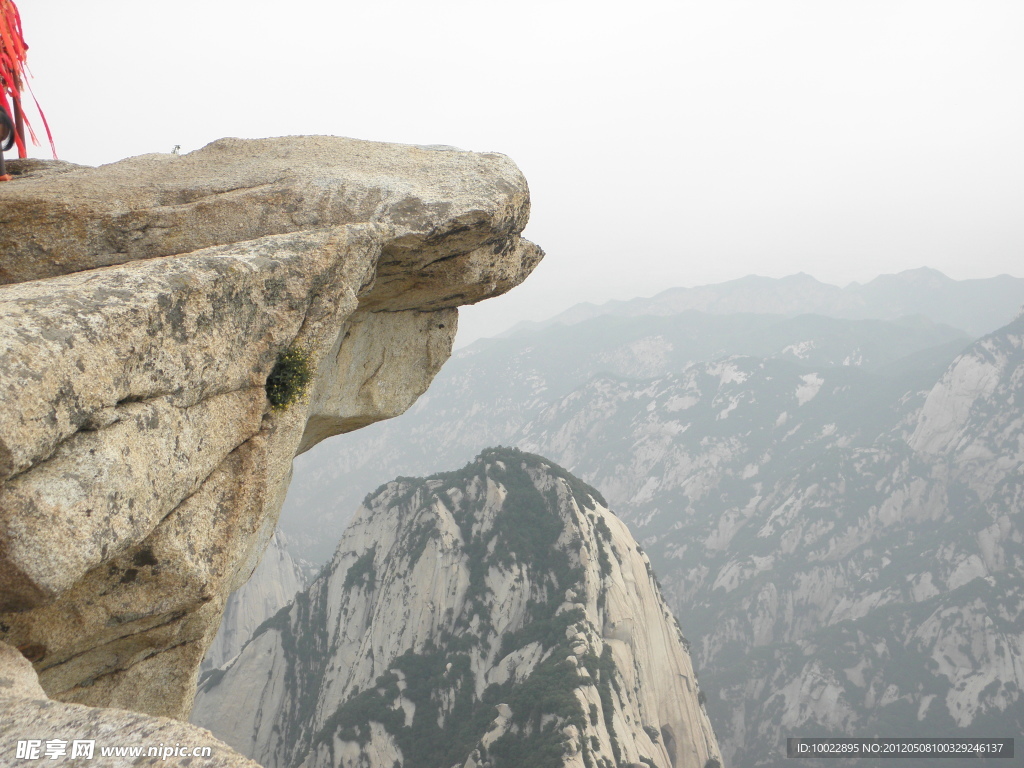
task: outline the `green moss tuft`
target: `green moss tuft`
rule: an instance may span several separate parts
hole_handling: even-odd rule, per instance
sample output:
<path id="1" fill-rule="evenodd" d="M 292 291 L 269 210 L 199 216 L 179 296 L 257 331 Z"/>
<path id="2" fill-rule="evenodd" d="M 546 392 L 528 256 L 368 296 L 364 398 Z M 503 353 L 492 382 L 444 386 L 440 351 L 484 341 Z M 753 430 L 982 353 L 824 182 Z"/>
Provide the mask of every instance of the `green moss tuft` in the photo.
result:
<path id="1" fill-rule="evenodd" d="M 307 352 L 296 347 L 291 347 L 279 354 L 275 365 L 268 377 L 265 386 L 268 399 L 274 411 L 284 410 L 305 395 L 312 376 L 309 364 L 309 356 Z"/>

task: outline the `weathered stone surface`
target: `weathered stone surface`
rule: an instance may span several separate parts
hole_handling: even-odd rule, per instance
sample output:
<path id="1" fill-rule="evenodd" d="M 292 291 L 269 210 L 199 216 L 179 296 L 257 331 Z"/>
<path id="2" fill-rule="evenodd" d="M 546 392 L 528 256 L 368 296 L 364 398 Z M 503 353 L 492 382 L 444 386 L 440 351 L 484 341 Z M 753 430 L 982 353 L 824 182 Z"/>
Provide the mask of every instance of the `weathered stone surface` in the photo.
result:
<path id="1" fill-rule="evenodd" d="M 47 174 L 57 174 L 77 170 L 90 168 L 90 166 L 72 163 L 60 160 L 52 160 L 40 158 L 19 158 L 6 160 L 6 169 L 9 174 L 15 177 L 26 177 L 30 175 L 37 177 Z"/>
<path id="2" fill-rule="evenodd" d="M 421 394 L 449 354 L 457 323 L 456 306 L 498 294 L 525 278 L 543 254 L 519 236 L 529 209 L 526 183 L 508 158 L 321 137 L 255 141 L 223 140 L 186 157 L 148 156 L 94 169 L 32 173 L 0 187 L 2 279 L 14 283 L 0 286 L 0 640 L 29 650 L 46 693 L 59 699 L 181 717 L 190 710 L 196 670 L 217 629 L 225 598 L 252 573 L 274 529 L 295 454 L 323 439 L 401 413 Z M 286 410 L 272 410 L 263 387 L 281 352 L 294 348 L 307 354 L 314 380 L 306 397 Z"/>
<path id="3" fill-rule="evenodd" d="M 512 247 L 506 240 L 522 231 L 529 215 L 529 196 L 519 170 L 503 155 L 354 140 L 337 137 L 313 136 L 254 140 L 222 139 L 188 155 L 151 154 L 55 177 L 51 174 L 29 174 L 6 185 L 0 210 L 0 282 L 18 282 L 158 256 L 186 253 L 204 248 L 332 225 L 375 222 L 391 230 L 381 275 L 402 274 L 436 260 L 469 253 L 482 245 Z"/>
<path id="4" fill-rule="evenodd" d="M 433 312 L 416 311 L 360 313 L 349 322 L 345 335 L 340 335 L 320 371 L 320 380 L 314 390 L 300 452 L 306 450 L 330 435 L 353 431 L 371 423 L 399 415 L 425 390 L 443 363 L 448 359 L 457 322 L 457 310 L 446 309 Z"/>
<path id="5" fill-rule="evenodd" d="M 284 533 L 277 529 L 257 568 L 245 584 L 232 594 L 227 601 L 222 621 L 216 637 L 208 649 L 201 668 L 205 670 L 219 667 L 235 656 L 257 627 L 287 605 L 308 581 L 307 575 L 290 554 Z"/>
<path id="6" fill-rule="evenodd" d="M 103 709 L 53 702 L 47 698 L 30 663 L 17 650 L 0 642 L 0 708 L 4 712 L 0 722 L 0 765 L 30 764 L 36 760 L 50 761 L 44 750 L 51 745 L 64 751 L 53 760 L 70 763 L 74 740 L 93 740 L 92 758 L 81 756 L 74 763 L 113 768 L 154 765 L 202 768 L 260 768 L 256 763 L 240 755 L 204 729 L 165 718 L 147 716 L 115 709 Z M 39 756 L 34 758 L 18 758 L 18 741 L 38 740 Z M 103 756 L 101 748 L 142 748 L 141 756 Z M 178 748 L 178 757 L 171 751 L 164 757 L 163 747 Z M 193 754 L 197 749 L 209 748 L 209 756 Z M 154 755 L 147 754 L 150 747 L 162 750 Z"/>

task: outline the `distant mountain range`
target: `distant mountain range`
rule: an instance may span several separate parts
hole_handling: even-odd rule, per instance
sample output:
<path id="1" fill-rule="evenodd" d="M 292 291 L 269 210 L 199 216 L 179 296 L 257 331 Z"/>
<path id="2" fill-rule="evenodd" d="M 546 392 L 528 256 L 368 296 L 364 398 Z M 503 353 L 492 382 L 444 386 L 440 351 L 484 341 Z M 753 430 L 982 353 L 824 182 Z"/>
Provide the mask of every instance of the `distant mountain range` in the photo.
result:
<path id="1" fill-rule="evenodd" d="M 876 383 L 901 389 L 906 378 L 923 375 L 922 387 L 930 384 L 972 337 L 920 317 L 897 321 L 841 320 L 817 316 L 712 315 L 688 311 L 673 317 L 599 317 L 570 326 L 558 326 L 505 339 L 483 340 L 456 354 L 439 373 L 429 391 L 404 415 L 331 440 L 295 460 L 295 476 L 279 522 L 301 559 L 325 562 L 366 490 L 402 473 L 430 473 L 472 458 L 482 445 L 515 444 L 527 424 L 554 403 L 598 377 L 609 376 L 627 380 L 664 375 L 697 363 L 738 355 L 789 363 L 793 367 L 833 367 Z"/>
<path id="2" fill-rule="evenodd" d="M 787 766 L 779 747 L 787 735 L 956 735 L 977 737 L 1024 730 L 1023 672 L 1017 660 L 1024 657 L 1024 413 L 1024 323 L 1024 317 L 969 347 L 924 389 L 911 378 L 881 380 L 852 368 L 797 366 L 787 361 L 740 357 L 698 364 L 648 380 L 596 377 L 526 424 L 514 442 L 528 450 L 543 448 L 603 491 L 648 552 L 671 606 L 692 639 L 727 766 Z"/>
<path id="3" fill-rule="evenodd" d="M 363 492 L 397 474 L 428 474 L 471 459 L 484 444 L 506 444 L 549 456 L 599 489 L 648 552 L 672 610 L 691 639 L 726 766 L 789 766 L 779 747 L 789 735 L 1005 735 L 1024 730 L 1020 658 L 1024 658 L 1024 475 L 1024 414 L 1024 316 L 1013 320 L 1024 297 L 1023 287 L 1016 296 L 994 292 L 986 303 L 1001 306 L 1002 327 L 979 340 L 931 316 L 870 319 L 683 311 L 676 314 L 602 315 L 475 343 L 450 360 L 425 396 L 404 416 L 328 442 L 299 459 L 282 522 L 304 558 L 322 561 Z M 946 278 L 920 281 L 948 287 Z"/>
<path id="4" fill-rule="evenodd" d="M 522 322 L 503 336 L 538 330 L 556 324 L 571 325 L 600 316 L 674 315 L 689 310 L 718 314 L 751 313 L 787 315 L 815 314 L 838 318 L 894 320 L 909 315 L 922 315 L 936 322 L 959 328 L 977 337 L 1005 325 L 1020 309 L 1024 295 L 1024 279 L 1003 275 L 984 279 L 954 280 L 931 268 L 921 268 L 878 277 L 865 284 L 853 283 L 843 288 L 823 283 L 804 273 L 777 279 L 752 275 L 723 283 L 690 288 L 670 288 L 652 297 L 610 302 L 599 305 L 587 303 L 579 304 L 543 322 Z"/>

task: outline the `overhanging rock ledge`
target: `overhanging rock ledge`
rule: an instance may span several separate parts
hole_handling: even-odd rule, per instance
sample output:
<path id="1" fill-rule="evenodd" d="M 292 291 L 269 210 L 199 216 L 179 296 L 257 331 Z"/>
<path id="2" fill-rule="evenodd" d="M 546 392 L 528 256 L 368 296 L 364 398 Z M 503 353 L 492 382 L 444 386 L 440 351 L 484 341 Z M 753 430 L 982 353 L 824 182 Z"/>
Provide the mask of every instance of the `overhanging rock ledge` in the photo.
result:
<path id="1" fill-rule="evenodd" d="M 256 140 L 223 139 L 185 156 L 147 155 L 96 168 L 27 173 L 0 187 L 0 552 L 0 642 L 17 648 L 33 663 L 47 696 L 63 701 L 182 718 L 190 711 L 197 667 L 217 630 L 225 598 L 249 576 L 273 532 L 295 455 L 327 437 L 400 414 L 423 392 L 451 351 L 459 306 L 497 295 L 522 282 L 544 255 L 520 236 L 530 212 L 527 182 L 508 157 L 320 136 Z M 311 363 L 314 378 L 307 397 L 285 410 L 272 410 L 263 387 L 281 352 L 302 349 Z"/>

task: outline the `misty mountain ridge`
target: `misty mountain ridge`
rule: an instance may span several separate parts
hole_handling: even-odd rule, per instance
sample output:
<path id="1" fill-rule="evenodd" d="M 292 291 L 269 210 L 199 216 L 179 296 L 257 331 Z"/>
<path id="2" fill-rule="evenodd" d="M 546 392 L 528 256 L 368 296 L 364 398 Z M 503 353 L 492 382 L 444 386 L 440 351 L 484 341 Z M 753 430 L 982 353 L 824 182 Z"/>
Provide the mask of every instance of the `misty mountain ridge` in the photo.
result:
<path id="1" fill-rule="evenodd" d="M 1024 279 L 1003 274 L 991 278 L 955 280 L 932 268 L 923 267 L 894 274 L 882 275 L 864 284 L 854 282 L 844 287 L 824 283 L 805 273 L 776 278 L 751 275 L 726 282 L 689 288 L 681 287 L 669 288 L 651 297 L 609 301 L 602 304 L 580 303 L 544 321 L 527 321 L 519 323 L 500 336 L 507 337 L 556 325 L 573 325 L 598 316 L 674 315 L 689 309 L 715 314 L 750 313 L 786 315 L 815 314 L 838 318 L 895 320 L 908 315 L 922 315 L 936 322 L 959 328 L 976 337 L 990 332 L 1008 323 L 1019 312 L 1024 294 Z"/>
<path id="2" fill-rule="evenodd" d="M 517 443 L 526 450 L 544 450 L 602 491 L 649 553 L 670 605 L 691 638 L 727 766 L 785 766 L 777 746 L 786 735 L 980 735 L 1019 732 L 1023 726 L 1020 659 L 1024 653 L 1024 534 L 1022 528 L 1021 372 L 1024 368 L 1024 317 L 970 346 L 925 388 L 881 387 L 857 369 L 823 368 L 810 372 L 781 361 L 735 358 L 694 365 L 683 371 L 645 380 L 599 377 L 551 405 L 522 429 Z"/>
<path id="3" fill-rule="evenodd" d="M 920 317 L 895 321 L 838 319 L 812 315 L 791 317 L 748 314 L 718 315 L 689 311 L 673 316 L 597 317 L 569 326 L 558 325 L 509 338 L 482 340 L 455 354 L 434 380 L 430 390 L 404 415 L 338 439 L 297 458 L 295 475 L 280 522 L 300 557 L 319 563 L 329 558 L 351 512 L 357 508 L 365 490 L 399 474 L 437 472 L 452 464 L 470 460 L 485 444 L 515 444 L 530 421 L 554 403 L 598 377 L 642 379 L 684 371 L 687 367 L 737 356 L 776 361 L 791 370 L 807 373 L 826 368 L 842 369 L 865 387 L 928 388 L 972 338 L 962 332 Z"/>
<path id="4" fill-rule="evenodd" d="M 1021 400 L 1024 315 L 979 340 L 921 316 L 894 321 L 770 315 L 717 315 L 692 310 L 669 316 L 604 316 L 474 344 L 450 362 L 428 394 L 401 418 L 340 440 L 329 457 L 309 455 L 293 486 L 299 519 L 335 526 L 355 504 L 348 489 L 372 487 L 371 477 L 383 468 L 429 473 L 438 461 L 462 461 L 480 439 L 548 455 L 600 490 L 646 549 L 662 581 L 666 598 L 693 642 L 726 765 L 781 766 L 788 762 L 774 747 L 784 735 L 1003 733 L 1020 730 L 1023 677 L 1015 660 L 1024 656 L 1021 509 Z"/>

